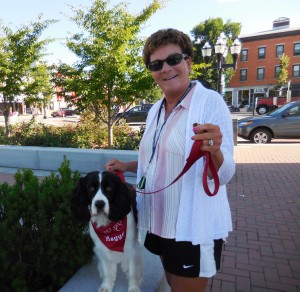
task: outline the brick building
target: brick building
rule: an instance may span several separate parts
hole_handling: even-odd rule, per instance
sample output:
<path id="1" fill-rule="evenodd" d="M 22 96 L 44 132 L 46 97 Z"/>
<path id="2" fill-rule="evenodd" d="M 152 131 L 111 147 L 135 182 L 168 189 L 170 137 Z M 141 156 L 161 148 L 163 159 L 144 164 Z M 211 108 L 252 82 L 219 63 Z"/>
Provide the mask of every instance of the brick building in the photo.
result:
<path id="1" fill-rule="evenodd" d="M 290 59 L 290 63 L 288 69 L 288 81 L 290 81 L 293 96 L 300 96 L 300 27 L 290 28 L 290 19 L 282 17 L 273 22 L 273 26 L 272 30 L 260 32 L 252 34 L 238 36 L 243 46 L 238 60 L 237 69 L 234 77 L 230 83 L 226 84 L 226 96 L 227 100 L 231 98 L 231 103 L 236 106 L 241 104 L 254 105 L 256 97 L 268 97 L 270 92 L 276 84 L 280 69 L 280 57 L 284 52 Z"/>

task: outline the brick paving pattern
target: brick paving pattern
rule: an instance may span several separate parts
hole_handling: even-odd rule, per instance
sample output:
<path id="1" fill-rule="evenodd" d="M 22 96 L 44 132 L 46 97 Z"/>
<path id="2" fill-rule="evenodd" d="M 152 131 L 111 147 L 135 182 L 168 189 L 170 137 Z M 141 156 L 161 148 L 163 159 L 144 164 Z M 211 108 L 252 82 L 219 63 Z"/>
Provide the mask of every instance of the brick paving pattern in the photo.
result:
<path id="1" fill-rule="evenodd" d="M 300 144 L 280 144 L 273 143 L 266 145 L 256 145 L 246 144 L 235 147 L 236 173 L 228 187 L 229 198 L 233 217 L 234 230 L 230 235 L 225 246 L 221 270 L 210 282 L 207 291 L 214 292 L 235 292 L 249 291 L 254 292 L 275 291 L 300 292 Z M 0 183 L 4 182 L 13 183 L 13 174 L 0 173 Z"/>
<path id="2" fill-rule="evenodd" d="M 225 246 L 221 270 L 210 282 L 209 291 L 217 292 L 250 291 L 256 292 L 273 291 L 282 291 L 293 292 L 300 291 L 300 144 L 284 144 L 254 145 L 248 144 L 235 147 L 236 173 L 228 187 L 229 198 L 233 217 L 234 230 L 230 235 Z"/>

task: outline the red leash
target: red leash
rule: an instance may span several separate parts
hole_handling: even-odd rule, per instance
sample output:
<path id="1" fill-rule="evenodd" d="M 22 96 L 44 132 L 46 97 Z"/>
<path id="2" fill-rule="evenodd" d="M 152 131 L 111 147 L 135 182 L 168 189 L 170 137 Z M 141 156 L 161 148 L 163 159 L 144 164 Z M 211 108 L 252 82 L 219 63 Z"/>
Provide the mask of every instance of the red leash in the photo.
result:
<path id="1" fill-rule="evenodd" d="M 124 184 L 125 182 L 125 180 L 123 172 L 119 170 L 114 171 L 115 174 L 120 177 L 121 180 Z"/>
<path id="2" fill-rule="evenodd" d="M 185 174 L 188 170 L 197 160 L 203 156 L 205 156 L 205 161 L 204 170 L 203 174 L 202 179 L 203 186 L 205 191 L 208 196 L 212 196 L 216 195 L 219 189 L 219 185 L 220 185 L 218 174 L 216 169 L 213 163 L 210 152 L 206 151 L 202 151 L 201 149 L 203 142 L 202 140 L 195 140 L 191 149 L 189 156 L 186 160 L 186 163 L 183 169 L 179 175 L 167 186 L 159 190 L 152 192 L 144 192 L 136 191 L 136 192 L 144 194 L 153 194 L 161 191 L 167 188 L 176 182 L 179 178 Z M 210 170 L 214 181 L 214 190 L 212 194 L 210 190 L 209 189 L 207 179 L 208 174 L 208 170 Z"/>

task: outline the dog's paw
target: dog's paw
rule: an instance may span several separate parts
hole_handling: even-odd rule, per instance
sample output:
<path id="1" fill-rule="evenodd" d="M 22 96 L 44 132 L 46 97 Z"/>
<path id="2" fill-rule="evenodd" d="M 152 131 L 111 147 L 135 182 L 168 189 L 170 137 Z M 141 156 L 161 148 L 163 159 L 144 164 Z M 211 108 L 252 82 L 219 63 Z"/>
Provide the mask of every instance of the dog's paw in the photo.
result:
<path id="1" fill-rule="evenodd" d="M 137 286 L 132 286 L 128 288 L 128 292 L 140 292 L 141 291 L 139 287 Z"/>
<path id="2" fill-rule="evenodd" d="M 129 292 L 140 292 L 142 291 L 138 288 L 134 289 L 131 289 L 127 291 Z"/>
<path id="3" fill-rule="evenodd" d="M 105 286 L 107 285 L 102 285 L 98 288 L 98 292 L 113 292 L 113 289 L 109 287 Z"/>

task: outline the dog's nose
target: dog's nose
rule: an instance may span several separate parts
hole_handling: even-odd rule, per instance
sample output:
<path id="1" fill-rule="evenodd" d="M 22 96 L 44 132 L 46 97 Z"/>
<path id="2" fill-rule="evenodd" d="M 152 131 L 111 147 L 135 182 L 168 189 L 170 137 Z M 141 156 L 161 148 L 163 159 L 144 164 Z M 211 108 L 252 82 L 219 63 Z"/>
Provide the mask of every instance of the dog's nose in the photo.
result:
<path id="1" fill-rule="evenodd" d="M 104 209 L 105 203 L 103 200 L 98 200 L 95 202 L 95 206 L 97 209 L 99 211 Z"/>

